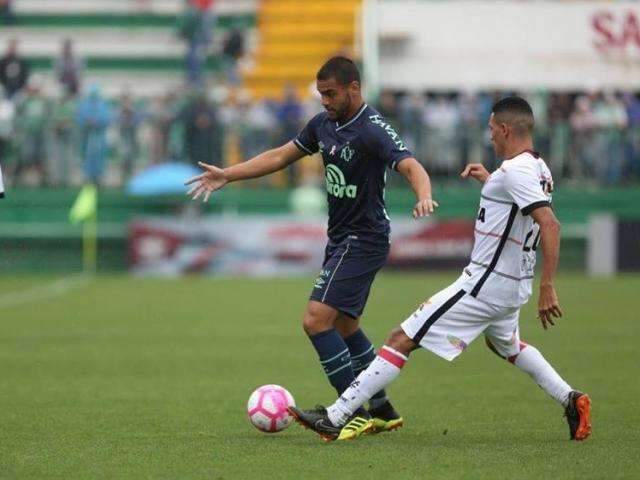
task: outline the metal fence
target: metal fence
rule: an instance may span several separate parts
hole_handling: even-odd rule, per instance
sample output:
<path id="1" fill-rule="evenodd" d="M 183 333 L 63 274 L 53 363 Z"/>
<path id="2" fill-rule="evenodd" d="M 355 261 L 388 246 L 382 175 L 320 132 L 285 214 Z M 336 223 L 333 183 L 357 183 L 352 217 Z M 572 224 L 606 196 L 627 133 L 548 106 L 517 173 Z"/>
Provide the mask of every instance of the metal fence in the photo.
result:
<path id="1" fill-rule="evenodd" d="M 318 110 L 317 100 L 283 103 L 232 98 L 215 103 L 203 97 L 173 94 L 145 101 L 125 97 L 107 102 L 104 125 L 98 128 L 92 120 L 78 116 L 80 99 L 53 100 L 36 96 L 24 98 L 11 105 L 0 105 L 0 160 L 8 182 L 14 184 L 63 186 L 81 183 L 91 172 L 92 155 L 99 155 L 104 165 L 101 182 L 108 186 L 120 186 L 137 171 L 150 164 L 171 161 L 195 163 L 199 161 L 227 165 L 243 161 L 260 152 L 293 138 L 309 117 Z M 592 101 L 586 110 L 583 97 L 576 96 L 559 115 L 554 108 L 554 101 L 548 102 L 542 114 L 536 113 L 537 123 L 535 145 L 550 166 L 555 178 L 583 184 L 620 185 L 640 183 L 640 105 L 634 96 L 635 104 L 626 107 L 622 100 L 610 105 L 604 100 Z M 497 164 L 489 139 L 486 123 L 489 102 L 481 102 L 479 97 L 471 104 L 461 95 L 434 98 L 383 94 L 378 107 L 396 127 L 407 145 L 433 176 L 440 179 L 455 178 L 467 162 L 481 162 L 493 169 Z M 258 182 L 278 186 L 295 186 L 311 175 L 318 180 L 322 177 L 321 161 L 306 160 L 285 174 Z"/>

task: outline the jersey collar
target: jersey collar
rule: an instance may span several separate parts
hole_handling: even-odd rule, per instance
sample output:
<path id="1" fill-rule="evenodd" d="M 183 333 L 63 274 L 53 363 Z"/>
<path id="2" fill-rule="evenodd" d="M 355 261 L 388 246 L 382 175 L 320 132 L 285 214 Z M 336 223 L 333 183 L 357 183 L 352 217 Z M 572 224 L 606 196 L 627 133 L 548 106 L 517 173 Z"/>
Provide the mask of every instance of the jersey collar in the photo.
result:
<path id="1" fill-rule="evenodd" d="M 358 119 L 367 107 L 368 105 L 364 102 L 362 106 L 355 115 L 348 121 L 342 125 L 340 125 L 337 121 L 336 124 L 336 131 L 338 131 L 350 125 Z"/>
<path id="2" fill-rule="evenodd" d="M 528 149 L 526 149 L 521 152 L 506 160 L 511 160 L 524 153 L 528 153 L 537 159 L 540 158 L 540 153 L 534 150 Z"/>

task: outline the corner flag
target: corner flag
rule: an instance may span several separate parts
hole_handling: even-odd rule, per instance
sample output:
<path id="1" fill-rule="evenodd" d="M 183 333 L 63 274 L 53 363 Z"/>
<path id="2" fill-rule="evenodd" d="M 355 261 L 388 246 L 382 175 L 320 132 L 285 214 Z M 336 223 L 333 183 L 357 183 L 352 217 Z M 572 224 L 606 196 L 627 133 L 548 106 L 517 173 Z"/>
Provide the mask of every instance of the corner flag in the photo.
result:
<path id="1" fill-rule="evenodd" d="M 83 241 L 83 265 L 85 273 L 95 272 L 97 268 L 97 205 L 98 199 L 96 185 L 88 184 L 82 188 L 69 212 L 69 220 L 73 224 L 83 223 L 83 231 L 82 235 Z"/>
<path id="2" fill-rule="evenodd" d="M 95 185 L 87 184 L 82 189 L 78 195 L 69 213 L 69 219 L 71 223 L 76 224 L 87 220 L 95 216 L 97 209 L 97 191 Z"/>

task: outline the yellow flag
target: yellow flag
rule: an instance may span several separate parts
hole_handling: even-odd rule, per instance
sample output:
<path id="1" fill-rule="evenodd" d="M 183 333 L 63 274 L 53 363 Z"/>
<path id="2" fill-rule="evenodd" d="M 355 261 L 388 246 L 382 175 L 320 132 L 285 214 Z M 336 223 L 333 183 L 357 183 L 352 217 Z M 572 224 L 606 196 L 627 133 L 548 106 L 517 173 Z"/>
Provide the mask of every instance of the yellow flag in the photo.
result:
<path id="1" fill-rule="evenodd" d="M 87 220 L 95 216 L 97 207 L 97 190 L 95 185 L 88 184 L 83 187 L 70 210 L 69 215 L 69 219 L 71 223 L 76 224 Z"/>

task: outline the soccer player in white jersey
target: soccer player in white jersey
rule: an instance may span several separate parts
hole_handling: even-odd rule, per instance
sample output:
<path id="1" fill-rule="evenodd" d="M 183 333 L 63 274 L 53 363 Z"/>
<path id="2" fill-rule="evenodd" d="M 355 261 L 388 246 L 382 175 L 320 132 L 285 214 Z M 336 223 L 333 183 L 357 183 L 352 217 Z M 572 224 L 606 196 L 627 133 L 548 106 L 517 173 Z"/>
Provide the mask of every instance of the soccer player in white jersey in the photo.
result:
<path id="1" fill-rule="evenodd" d="M 491 174 L 480 164 L 469 164 L 461 174 L 463 178 L 471 177 L 483 184 L 479 210 L 475 225 L 475 241 L 470 261 L 460 277 L 451 285 L 432 296 L 398 327 L 394 329 L 374 360 L 339 397 L 333 405 L 309 410 L 289 409 L 298 422 L 315 431 L 327 441 L 354 438 L 353 429 L 343 428 L 356 410 L 372 395 L 384 388 L 396 378 L 413 350 L 422 347 L 451 362 L 475 339 L 483 333 L 489 348 L 526 373 L 550 396 L 564 407 L 572 440 L 585 440 L 591 433 L 589 397 L 569 386 L 535 347 L 519 340 L 519 309 L 531 296 L 537 248 L 541 245 L 543 264 L 538 301 L 538 315 L 544 329 L 554 325 L 554 319 L 562 315 L 554 283 L 559 254 L 560 226 L 551 207 L 552 180 L 550 171 L 538 153 L 533 151 L 532 136 L 534 118 L 530 105 L 520 97 L 507 97 L 494 104 L 489 123 L 492 142 L 497 156 L 505 161 Z"/>

